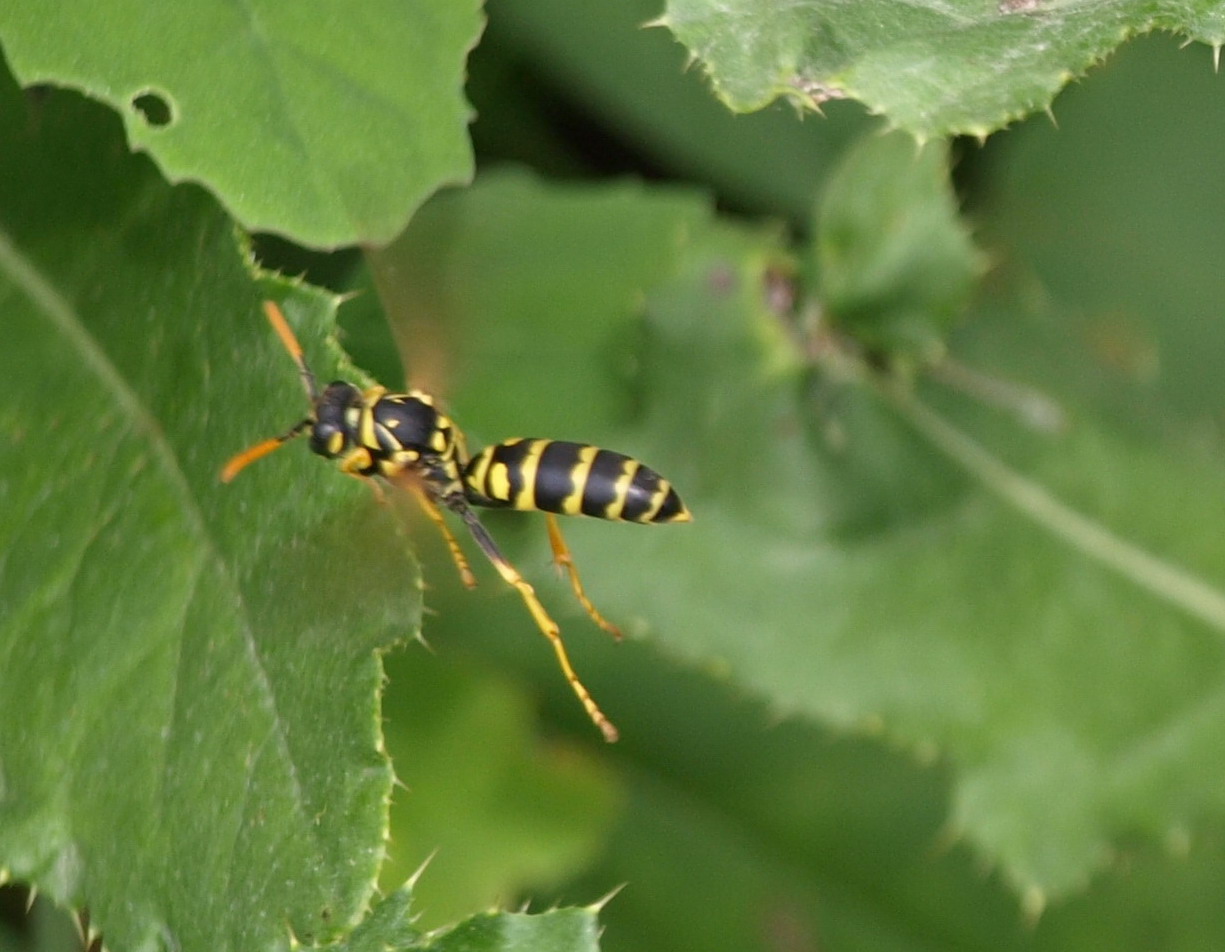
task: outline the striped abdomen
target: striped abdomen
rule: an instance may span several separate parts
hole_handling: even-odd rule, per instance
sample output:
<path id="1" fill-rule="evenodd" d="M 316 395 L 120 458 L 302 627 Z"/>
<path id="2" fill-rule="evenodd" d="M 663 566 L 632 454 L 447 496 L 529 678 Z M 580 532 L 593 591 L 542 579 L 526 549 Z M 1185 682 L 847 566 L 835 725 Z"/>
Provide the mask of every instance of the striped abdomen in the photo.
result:
<path id="1" fill-rule="evenodd" d="M 516 439 L 486 448 L 471 459 L 463 475 L 468 502 L 478 506 L 524 510 L 539 510 L 568 515 L 582 514 L 598 518 L 644 523 L 685 522 L 692 516 L 668 481 L 646 466 L 622 454 L 578 443 L 537 439 Z"/>

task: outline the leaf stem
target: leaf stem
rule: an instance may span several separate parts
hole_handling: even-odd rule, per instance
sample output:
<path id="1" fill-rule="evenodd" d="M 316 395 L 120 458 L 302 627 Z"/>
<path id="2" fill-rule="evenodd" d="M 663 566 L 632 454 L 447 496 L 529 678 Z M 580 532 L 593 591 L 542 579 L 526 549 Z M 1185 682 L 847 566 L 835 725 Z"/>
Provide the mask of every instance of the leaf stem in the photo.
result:
<path id="1" fill-rule="evenodd" d="M 888 399 L 922 435 L 991 492 L 1072 546 L 1105 565 L 1128 580 L 1221 631 L 1225 631 L 1225 594 L 1183 569 L 1158 558 L 1069 507 L 1032 480 L 1019 473 L 915 397 L 892 388 L 883 388 Z"/>

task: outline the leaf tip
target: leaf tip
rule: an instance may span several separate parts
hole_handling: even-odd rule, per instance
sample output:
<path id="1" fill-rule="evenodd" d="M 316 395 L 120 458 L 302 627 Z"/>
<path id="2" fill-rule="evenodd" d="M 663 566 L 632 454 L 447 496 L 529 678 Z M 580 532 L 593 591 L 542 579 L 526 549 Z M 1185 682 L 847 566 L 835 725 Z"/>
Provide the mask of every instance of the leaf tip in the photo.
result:
<path id="1" fill-rule="evenodd" d="M 604 907 L 626 887 L 627 883 L 621 883 L 613 888 L 601 897 L 586 907 L 590 911 L 594 914 L 598 914 L 603 911 Z"/>
<path id="2" fill-rule="evenodd" d="M 427 868 L 433 861 L 437 855 L 438 849 L 436 848 L 428 854 L 425 858 L 411 874 L 406 878 L 404 886 L 411 891 L 415 890 L 418 883 L 423 876 Z"/>
<path id="3" fill-rule="evenodd" d="M 969 126 L 964 130 L 964 134 L 975 138 L 980 146 L 984 145 L 989 137 L 992 130 L 987 126 L 983 124 L 974 124 Z"/>

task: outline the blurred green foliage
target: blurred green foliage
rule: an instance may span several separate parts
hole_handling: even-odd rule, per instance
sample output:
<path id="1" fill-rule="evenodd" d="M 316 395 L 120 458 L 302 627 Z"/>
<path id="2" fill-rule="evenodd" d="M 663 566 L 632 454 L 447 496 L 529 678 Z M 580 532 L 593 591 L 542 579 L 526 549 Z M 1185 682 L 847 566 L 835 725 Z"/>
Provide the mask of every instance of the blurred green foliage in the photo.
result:
<path id="1" fill-rule="evenodd" d="M 453 6 L 447 29 L 390 30 L 370 57 L 308 56 L 363 27 L 303 6 L 297 23 L 262 20 L 175 37 L 199 62 L 152 48 L 107 79 L 107 45 L 126 40 L 123 10 L 58 42 L 29 3 L 0 14 L 0 40 L 19 79 L 81 88 L 122 111 L 127 134 L 171 174 L 207 184 L 168 186 L 150 161 L 127 153 L 115 115 L 73 93 L 4 85 L 0 108 L 0 293 L 7 336 L 0 497 L 0 868 L 64 906 L 88 907 L 111 948 L 279 948 L 314 939 L 365 948 L 668 950 L 1220 948 L 1225 927 L 1211 897 L 1225 887 L 1222 484 L 1221 195 L 1222 86 L 1204 49 L 1157 38 L 1134 42 L 1038 116 L 986 141 L 916 146 L 851 102 L 827 101 L 823 118 L 781 107 L 735 116 L 719 105 L 691 52 L 718 75 L 734 31 L 671 3 L 668 29 L 639 29 L 661 9 L 633 0 L 583 10 L 557 0 L 508 0 L 495 6 L 459 85 L 477 17 Z M 383 508 L 295 444 L 222 489 L 215 476 L 230 453 L 293 425 L 307 410 L 292 364 L 257 313 L 267 295 L 283 300 L 317 374 L 425 386 L 441 395 L 476 447 L 517 435 L 583 440 L 638 455 L 674 481 L 695 513 L 693 526 L 646 528 L 575 519 L 566 529 L 592 597 L 631 637 L 613 645 L 550 574 L 542 518 L 493 513 L 485 520 L 561 622 L 580 673 L 624 735 L 615 748 L 600 744 L 519 602 L 483 564 L 475 593 L 461 588 L 441 542 L 398 502 Z M 1042 2 L 974 12 L 987 51 L 1012 35 L 1063 40 L 995 75 L 1007 103 L 975 88 L 942 27 L 896 43 L 884 17 L 844 83 L 907 129 L 988 128 L 1044 100 L 1109 37 L 1167 14 L 1103 4 L 1080 37 Z M 256 237 L 259 261 L 309 283 L 253 275 L 228 215 L 311 246 L 388 238 L 425 193 L 464 174 L 462 94 L 473 103 L 477 184 L 437 195 L 387 248 L 323 255 L 277 237 Z M 209 106 L 177 166 L 127 107 L 134 82 Z M 802 64 L 828 64 L 827 29 L 781 22 L 734 51 L 735 83 L 761 84 L 763 64 L 804 37 Z M 72 926 L 6 888 L 0 950 L 72 947 Z M 221 37 L 241 37 L 258 67 L 290 60 L 310 82 L 278 84 L 233 65 L 228 99 L 208 87 Z M 270 147 L 242 106 L 279 91 Z M 1209 37 L 1222 14 L 1210 3 L 1169 25 Z M 264 160 L 301 134 L 302 146 L 266 191 Z M 395 98 L 377 95 L 403 62 Z M 428 26 L 441 0 L 413 10 Z"/>

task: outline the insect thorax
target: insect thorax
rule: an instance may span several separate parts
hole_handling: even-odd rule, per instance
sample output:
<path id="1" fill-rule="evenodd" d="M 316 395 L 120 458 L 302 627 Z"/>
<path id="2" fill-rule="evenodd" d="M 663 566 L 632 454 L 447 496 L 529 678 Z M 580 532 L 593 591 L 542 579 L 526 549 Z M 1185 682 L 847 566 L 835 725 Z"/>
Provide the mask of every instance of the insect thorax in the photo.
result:
<path id="1" fill-rule="evenodd" d="M 405 394 L 383 394 L 367 407 L 357 427 L 360 445 L 367 449 L 381 474 L 390 478 L 408 472 L 422 479 L 436 496 L 441 498 L 458 491 L 462 494 L 461 471 L 463 467 L 455 427 L 447 416 L 438 411 L 429 395 L 418 390 Z"/>

